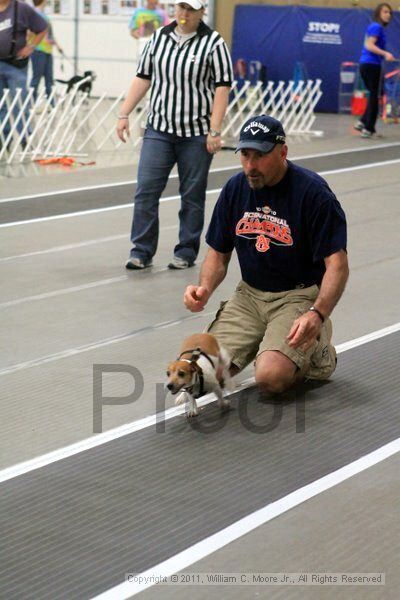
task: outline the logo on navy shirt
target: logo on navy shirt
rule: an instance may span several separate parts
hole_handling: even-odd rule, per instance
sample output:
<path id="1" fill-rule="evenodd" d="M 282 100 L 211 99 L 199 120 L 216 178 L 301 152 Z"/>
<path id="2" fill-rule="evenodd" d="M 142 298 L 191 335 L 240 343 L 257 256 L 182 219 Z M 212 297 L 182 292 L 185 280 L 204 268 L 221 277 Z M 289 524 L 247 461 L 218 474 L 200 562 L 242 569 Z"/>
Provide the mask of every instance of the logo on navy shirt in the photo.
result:
<path id="1" fill-rule="evenodd" d="M 267 252 L 270 248 L 270 244 L 282 246 L 292 246 L 293 242 L 290 227 L 285 219 L 279 218 L 276 212 L 272 210 L 269 206 L 257 207 L 255 212 L 246 211 L 236 225 L 236 235 L 249 239 L 256 239 L 255 248 L 260 252 Z"/>

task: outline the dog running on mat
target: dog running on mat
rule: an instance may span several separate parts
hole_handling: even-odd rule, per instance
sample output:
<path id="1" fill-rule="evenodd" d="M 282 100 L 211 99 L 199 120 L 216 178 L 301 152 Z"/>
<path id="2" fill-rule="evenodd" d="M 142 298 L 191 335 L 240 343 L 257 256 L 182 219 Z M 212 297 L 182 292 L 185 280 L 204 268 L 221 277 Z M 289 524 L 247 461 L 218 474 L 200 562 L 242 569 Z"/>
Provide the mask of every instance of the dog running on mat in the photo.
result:
<path id="1" fill-rule="evenodd" d="M 177 359 L 169 364 L 167 372 L 168 381 L 165 387 L 174 395 L 181 391 L 174 404 L 181 404 L 186 403 L 186 417 L 193 417 L 198 415 L 198 410 L 196 399 L 207 393 L 214 392 L 218 399 L 219 406 L 222 411 L 229 410 L 230 400 L 223 397 L 223 389 L 233 391 L 234 385 L 229 373 L 230 358 L 226 350 L 221 346 L 213 335 L 205 333 L 191 335 L 185 339 L 181 347 L 181 352 Z"/>

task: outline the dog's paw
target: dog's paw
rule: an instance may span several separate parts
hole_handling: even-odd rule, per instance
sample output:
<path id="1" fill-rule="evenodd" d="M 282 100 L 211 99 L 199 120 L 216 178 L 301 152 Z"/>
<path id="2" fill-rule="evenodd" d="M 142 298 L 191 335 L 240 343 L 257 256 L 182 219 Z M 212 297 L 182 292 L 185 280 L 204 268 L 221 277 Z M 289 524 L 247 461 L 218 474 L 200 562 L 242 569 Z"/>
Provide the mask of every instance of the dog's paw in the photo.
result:
<path id="1" fill-rule="evenodd" d="M 175 405 L 178 405 L 185 404 L 186 400 L 186 396 L 187 396 L 186 392 L 182 392 L 176 397 L 175 401 Z"/>
<path id="2" fill-rule="evenodd" d="M 186 410 L 186 414 L 187 418 L 192 418 L 198 416 L 198 409 L 197 404 L 195 399 L 189 395 L 189 400 L 187 404 Z"/>
<path id="3" fill-rule="evenodd" d="M 219 405 L 219 407 L 222 413 L 228 412 L 231 408 L 231 404 L 229 399 L 225 398 L 224 398 L 218 403 Z"/>
<path id="4" fill-rule="evenodd" d="M 199 414 L 197 409 L 193 410 L 190 410 L 186 412 L 186 417 L 187 419 L 191 419 L 197 417 L 198 415 Z"/>

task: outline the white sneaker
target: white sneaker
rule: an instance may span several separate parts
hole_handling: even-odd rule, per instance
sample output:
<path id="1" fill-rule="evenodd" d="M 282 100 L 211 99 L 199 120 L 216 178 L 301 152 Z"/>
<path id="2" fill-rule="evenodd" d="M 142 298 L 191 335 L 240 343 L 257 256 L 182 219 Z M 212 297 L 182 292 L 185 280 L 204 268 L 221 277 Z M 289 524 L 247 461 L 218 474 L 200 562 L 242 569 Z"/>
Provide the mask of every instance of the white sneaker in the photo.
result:
<path id="1" fill-rule="evenodd" d="M 151 260 L 147 262 L 140 258 L 136 257 L 132 257 L 125 263 L 125 268 L 131 270 L 139 270 L 147 268 L 152 266 L 152 262 Z"/>
<path id="2" fill-rule="evenodd" d="M 372 138 L 374 134 L 370 131 L 364 128 L 361 132 L 361 137 L 364 138 L 368 139 Z"/>
<path id="3" fill-rule="evenodd" d="M 357 123 L 353 125 L 353 128 L 356 130 L 361 132 L 365 128 L 364 124 L 360 121 L 357 122 Z"/>
<path id="4" fill-rule="evenodd" d="M 194 263 L 191 264 L 186 260 L 176 256 L 174 256 L 171 262 L 171 263 L 168 264 L 168 268 L 171 269 L 185 269 L 189 268 L 194 265 L 192 264 Z"/>

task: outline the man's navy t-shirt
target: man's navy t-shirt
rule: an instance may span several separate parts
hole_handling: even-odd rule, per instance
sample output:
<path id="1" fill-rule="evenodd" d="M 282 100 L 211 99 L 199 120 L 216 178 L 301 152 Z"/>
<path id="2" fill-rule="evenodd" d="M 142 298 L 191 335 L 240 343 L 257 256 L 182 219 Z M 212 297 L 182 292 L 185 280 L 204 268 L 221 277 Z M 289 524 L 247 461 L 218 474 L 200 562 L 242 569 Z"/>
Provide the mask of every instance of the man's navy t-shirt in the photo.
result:
<path id="1" fill-rule="evenodd" d="M 320 283 L 325 271 L 324 259 L 347 246 L 345 213 L 325 180 L 315 173 L 300 167 L 288 161 L 288 169 L 284 177 L 277 185 L 256 190 L 251 189 L 243 172 L 233 177 L 225 185 L 216 204 L 206 238 L 208 245 L 220 253 L 228 253 L 236 249 L 244 282 L 257 289 L 272 292 L 284 291 Z"/>

